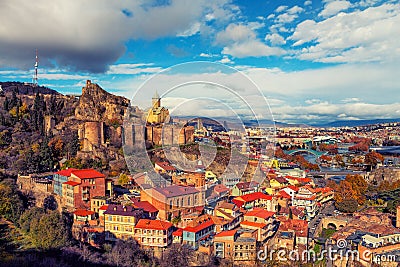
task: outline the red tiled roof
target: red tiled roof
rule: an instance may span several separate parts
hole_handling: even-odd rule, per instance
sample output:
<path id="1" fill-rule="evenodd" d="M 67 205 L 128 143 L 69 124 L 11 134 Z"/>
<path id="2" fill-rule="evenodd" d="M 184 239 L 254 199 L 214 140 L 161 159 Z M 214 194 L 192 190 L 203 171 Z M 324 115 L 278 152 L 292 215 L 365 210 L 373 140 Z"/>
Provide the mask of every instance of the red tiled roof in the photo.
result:
<path id="1" fill-rule="evenodd" d="M 218 193 L 227 192 L 229 191 L 229 187 L 228 189 L 225 185 L 221 184 L 219 184 L 214 187 L 214 191 Z"/>
<path id="2" fill-rule="evenodd" d="M 247 189 L 258 186 L 258 183 L 254 181 L 250 182 L 240 182 L 236 184 L 236 187 L 241 190 L 246 189 Z"/>
<path id="3" fill-rule="evenodd" d="M 193 232 L 195 233 L 204 229 L 213 225 L 214 225 L 214 222 L 212 220 L 208 220 L 205 222 L 199 223 L 199 224 L 193 227 L 189 226 L 183 229 L 184 231 L 189 232 Z"/>
<path id="4" fill-rule="evenodd" d="M 183 229 L 181 228 L 179 228 L 171 234 L 174 236 L 182 236 L 183 234 Z"/>
<path id="5" fill-rule="evenodd" d="M 290 185 L 286 187 L 296 192 L 300 191 L 298 190 L 300 189 L 296 186 Z"/>
<path id="6" fill-rule="evenodd" d="M 56 174 L 63 176 L 69 177 L 70 176 L 72 171 L 76 170 L 78 169 L 70 168 L 69 169 L 61 170 L 55 173 Z"/>
<path id="7" fill-rule="evenodd" d="M 155 164 L 156 164 L 160 167 L 166 171 L 174 171 L 177 169 L 171 165 L 167 162 L 155 162 Z"/>
<path id="8" fill-rule="evenodd" d="M 131 198 L 131 200 L 135 208 L 139 208 L 142 209 L 146 212 L 152 213 L 157 212 L 158 212 L 158 209 L 153 206 L 152 204 L 147 201 L 139 201 L 133 198 Z"/>
<path id="9" fill-rule="evenodd" d="M 267 224 L 254 222 L 247 221 L 243 221 L 239 224 L 242 226 L 247 226 L 259 228 L 263 228 L 267 226 Z"/>
<path id="10" fill-rule="evenodd" d="M 271 217 L 276 213 L 274 212 L 265 210 L 265 209 L 260 208 L 256 208 L 251 211 L 249 211 L 244 215 L 247 216 L 254 216 L 260 218 L 267 219 Z"/>
<path id="11" fill-rule="evenodd" d="M 104 205 L 100 207 L 99 210 L 107 210 L 108 206 L 109 205 Z"/>
<path id="12" fill-rule="evenodd" d="M 316 196 L 315 195 L 311 195 L 313 196 L 307 197 L 295 196 L 295 199 L 304 200 L 315 200 Z"/>
<path id="13" fill-rule="evenodd" d="M 105 175 L 93 169 L 85 169 L 81 170 L 75 170 L 71 171 L 71 174 L 73 174 L 81 179 L 99 178 L 105 178 Z"/>
<path id="14" fill-rule="evenodd" d="M 284 191 L 282 190 L 278 192 L 277 195 L 283 198 L 291 199 L 291 196 L 287 193 Z"/>
<path id="15" fill-rule="evenodd" d="M 77 216 L 85 217 L 91 215 L 92 215 L 96 212 L 87 210 L 79 209 L 77 210 L 73 213 Z"/>
<path id="16" fill-rule="evenodd" d="M 304 183 L 308 183 L 312 181 L 311 178 L 302 178 L 298 177 L 286 176 L 286 179 L 297 180 L 299 182 Z"/>
<path id="17" fill-rule="evenodd" d="M 233 199 L 231 200 L 233 204 L 234 203 L 237 207 L 242 207 L 243 206 L 245 202 L 238 199 Z"/>
<path id="18" fill-rule="evenodd" d="M 72 186 L 76 186 L 80 184 L 80 183 L 72 181 L 68 181 L 63 183 L 64 184 L 71 185 Z"/>
<path id="19" fill-rule="evenodd" d="M 215 235 L 215 237 L 219 237 L 232 236 L 236 234 L 237 230 L 238 229 L 232 229 L 234 230 L 224 231 L 219 233 Z"/>
<path id="20" fill-rule="evenodd" d="M 163 230 L 167 230 L 172 227 L 172 223 L 164 221 L 158 220 L 140 219 L 135 227 L 135 228 L 144 229 L 150 229 Z"/>
<path id="21" fill-rule="evenodd" d="M 265 193 L 259 192 L 256 192 L 252 193 L 244 195 L 237 197 L 236 198 L 236 199 L 245 201 L 246 202 L 250 202 L 254 201 L 258 199 L 272 200 L 272 196 L 264 194 Z"/>

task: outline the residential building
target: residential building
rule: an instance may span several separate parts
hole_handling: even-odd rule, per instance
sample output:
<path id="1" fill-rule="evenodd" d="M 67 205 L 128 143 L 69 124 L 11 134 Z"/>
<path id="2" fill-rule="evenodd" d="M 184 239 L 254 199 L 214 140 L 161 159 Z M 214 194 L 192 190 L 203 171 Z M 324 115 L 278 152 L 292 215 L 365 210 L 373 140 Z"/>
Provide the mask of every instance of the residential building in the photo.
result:
<path id="1" fill-rule="evenodd" d="M 238 207 L 243 208 L 247 210 L 251 209 L 255 207 L 262 207 L 266 209 L 267 210 L 276 212 L 277 208 L 277 200 L 271 196 L 265 194 L 261 192 L 253 192 L 255 193 L 251 193 L 236 197 L 231 201 L 236 204 Z"/>
<path id="2" fill-rule="evenodd" d="M 298 192 L 297 192 L 293 198 L 293 200 L 292 205 L 295 206 L 299 207 L 303 207 L 306 215 L 307 220 L 309 220 L 316 216 L 317 212 L 317 208 L 316 195 L 312 192 L 312 189 L 304 187 L 301 187 Z"/>
<path id="3" fill-rule="evenodd" d="M 259 185 L 257 182 L 253 181 L 251 182 L 240 182 L 234 185 L 231 191 L 231 196 L 241 196 L 243 195 L 252 193 L 260 191 L 259 190 Z"/>
<path id="4" fill-rule="evenodd" d="M 114 241 L 117 239 L 125 239 L 134 238 L 134 230 L 135 226 L 139 220 L 143 217 L 143 210 L 135 208 L 131 206 L 124 206 L 120 205 L 110 204 L 107 209 L 104 213 L 105 228 L 106 234 L 106 240 L 110 241 Z"/>
<path id="5" fill-rule="evenodd" d="M 205 244 L 207 241 L 211 240 L 212 236 L 214 233 L 215 229 L 215 225 L 212 219 L 206 219 L 202 221 L 195 222 L 190 226 L 187 227 L 183 229 L 183 244 L 186 244 L 197 250 L 201 244 Z"/>
<path id="6" fill-rule="evenodd" d="M 69 176 L 71 175 L 71 171 L 75 170 L 77 169 L 69 168 L 71 169 L 62 170 L 55 173 L 54 172 L 53 179 L 53 187 L 54 193 L 60 196 L 63 196 L 62 189 L 62 184 L 68 181 Z"/>
<path id="7" fill-rule="evenodd" d="M 252 265 L 255 263 L 256 259 L 257 246 L 256 245 L 256 238 L 252 236 L 246 236 L 247 232 L 242 232 L 241 229 L 233 229 L 235 230 L 225 231 L 218 234 L 214 236 L 214 255 L 217 257 L 233 260 L 237 265 L 239 263 Z"/>
<path id="8" fill-rule="evenodd" d="M 147 201 L 155 207 L 159 211 L 158 218 L 162 220 L 169 220 L 182 214 L 192 210 L 197 207 L 201 207 L 204 205 L 205 197 L 205 191 L 201 190 L 201 188 L 197 189 L 193 187 L 185 186 L 174 185 L 170 185 L 170 186 L 146 189 L 141 192 L 141 201 Z"/>
<path id="9" fill-rule="evenodd" d="M 137 222 L 134 230 L 135 234 L 135 238 L 141 246 L 156 247 L 166 247 L 172 243 L 173 239 L 172 235 L 173 231 L 173 225 L 169 222 L 157 220 L 141 219 Z"/>
<path id="10" fill-rule="evenodd" d="M 277 229 L 278 224 L 275 218 L 275 212 L 268 211 L 264 209 L 260 208 L 254 208 L 253 210 L 248 212 L 244 214 L 244 220 L 240 224 L 241 227 L 246 229 L 257 230 L 257 242 L 264 242 L 268 239 L 273 236 Z"/>

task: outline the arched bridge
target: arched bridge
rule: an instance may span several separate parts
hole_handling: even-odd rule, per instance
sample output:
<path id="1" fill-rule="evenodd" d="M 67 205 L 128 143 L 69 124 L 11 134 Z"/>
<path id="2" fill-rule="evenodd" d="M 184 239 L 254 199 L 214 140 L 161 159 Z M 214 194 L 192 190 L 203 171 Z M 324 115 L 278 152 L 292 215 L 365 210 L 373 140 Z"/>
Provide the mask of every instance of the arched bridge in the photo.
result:
<path id="1" fill-rule="evenodd" d="M 285 151 L 285 153 L 289 155 L 293 155 L 299 153 L 305 153 L 312 154 L 316 157 L 319 157 L 328 153 L 323 151 L 318 151 L 310 149 L 295 149 L 297 150 L 293 150 Z"/>

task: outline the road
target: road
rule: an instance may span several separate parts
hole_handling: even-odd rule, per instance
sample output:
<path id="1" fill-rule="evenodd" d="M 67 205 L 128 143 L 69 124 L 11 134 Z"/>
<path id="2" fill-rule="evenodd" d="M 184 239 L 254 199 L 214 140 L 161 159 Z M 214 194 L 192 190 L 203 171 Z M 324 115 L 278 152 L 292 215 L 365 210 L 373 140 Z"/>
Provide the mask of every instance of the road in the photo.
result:
<path id="1" fill-rule="evenodd" d="M 332 216 L 334 213 L 335 208 L 333 204 L 333 201 L 327 203 L 319 212 L 309 223 L 309 233 L 308 237 L 310 241 L 311 240 L 318 237 L 319 236 L 315 236 L 316 229 L 317 229 L 320 222 L 321 222 L 322 218 L 329 216 Z"/>

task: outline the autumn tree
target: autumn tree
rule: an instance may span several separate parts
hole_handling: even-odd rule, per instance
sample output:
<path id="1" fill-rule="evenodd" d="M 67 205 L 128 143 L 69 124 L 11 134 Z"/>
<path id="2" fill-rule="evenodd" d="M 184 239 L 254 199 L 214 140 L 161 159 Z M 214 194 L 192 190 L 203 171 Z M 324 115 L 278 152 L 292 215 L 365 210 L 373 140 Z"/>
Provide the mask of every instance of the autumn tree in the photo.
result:
<path id="1" fill-rule="evenodd" d="M 373 151 L 366 154 L 365 157 L 364 163 L 371 166 L 371 168 L 375 168 L 378 163 L 378 162 L 382 162 L 384 161 L 384 157 L 379 153 L 375 151 Z"/>

